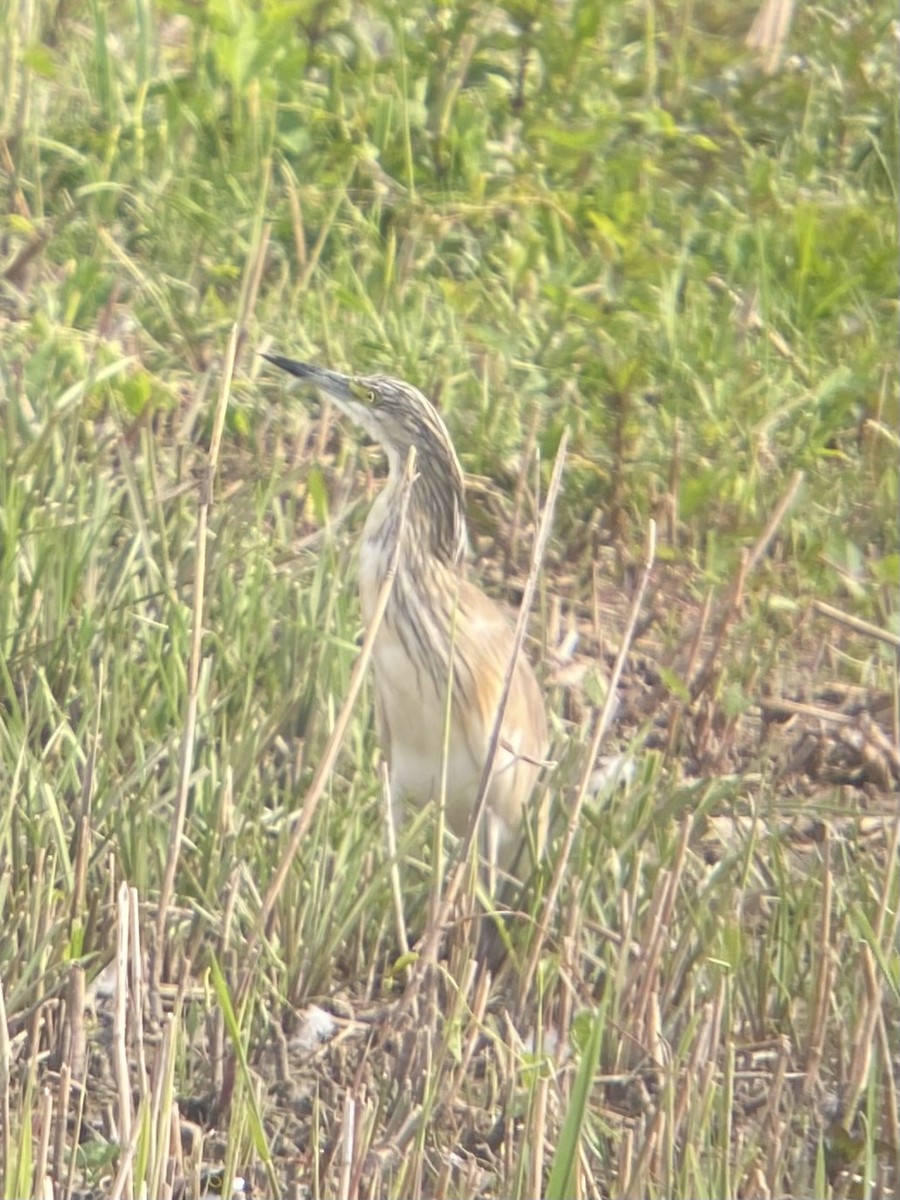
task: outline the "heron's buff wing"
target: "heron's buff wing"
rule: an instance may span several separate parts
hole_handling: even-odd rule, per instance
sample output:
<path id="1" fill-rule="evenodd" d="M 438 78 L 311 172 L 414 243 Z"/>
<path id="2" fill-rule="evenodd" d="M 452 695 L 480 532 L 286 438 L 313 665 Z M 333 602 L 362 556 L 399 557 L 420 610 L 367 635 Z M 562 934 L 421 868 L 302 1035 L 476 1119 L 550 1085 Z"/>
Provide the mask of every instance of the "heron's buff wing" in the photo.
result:
<path id="1" fill-rule="evenodd" d="M 466 737 L 478 762 L 484 759 L 502 693 L 504 679 L 513 650 L 514 634 L 505 614 L 492 600 L 467 581 L 461 581 L 459 591 L 460 619 L 458 623 L 459 658 L 475 667 L 474 705 L 462 706 L 461 715 Z M 501 747 L 520 759 L 512 768 L 496 772 L 489 795 L 489 806 L 513 829 L 520 825 L 524 807 L 530 798 L 539 769 L 535 764 L 547 757 L 548 733 L 543 699 L 530 663 L 523 651 L 518 657 L 501 730 Z M 501 750 L 496 761 L 498 767 L 505 757 Z M 541 836 L 544 822 L 542 816 L 539 822 Z"/>
<path id="2" fill-rule="evenodd" d="M 462 580 L 459 586 L 459 604 L 463 620 L 458 621 L 458 638 L 469 643 L 464 648 L 466 661 L 476 664 L 476 688 L 477 706 L 468 710 L 469 719 L 491 728 L 501 695 L 504 677 L 513 651 L 514 635 L 507 617 L 497 604 L 468 581 Z M 508 726 L 523 730 L 519 752 L 540 761 L 546 752 L 547 728 L 542 696 L 531 666 L 523 650 L 517 659 L 515 674 L 504 717 L 504 728 Z"/>

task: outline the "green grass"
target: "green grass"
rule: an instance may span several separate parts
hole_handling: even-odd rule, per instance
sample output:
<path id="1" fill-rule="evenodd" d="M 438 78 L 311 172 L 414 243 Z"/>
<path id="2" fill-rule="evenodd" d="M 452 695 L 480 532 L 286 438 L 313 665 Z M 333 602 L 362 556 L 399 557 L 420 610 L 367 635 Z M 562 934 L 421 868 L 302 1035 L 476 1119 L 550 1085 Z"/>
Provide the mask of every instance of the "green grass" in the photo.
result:
<path id="1" fill-rule="evenodd" d="M 881 1196 L 898 1188 L 898 752 L 897 17 L 885 2 L 798 5 L 783 67 L 766 75 L 742 43 L 756 9 L 724 0 L 467 6 L 235 3 L 50 5 L 0 6 L 0 913 L 0 1194 L 40 1196 L 52 1176 L 60 1196 L 165 1191 L 173 1176 L 221 1159 L 253 1175 L 264 1195 Z M 380 470 L 378 454 L 267 368 L 256 352 L 270 348 L 345 370 L 386 371 L 420 385 L 442 408 L 469 479 L 476 576 L 515 604 L 556 449 L 568 427 L 568 457 L 530 643 L 552 712 L 557 770 L 547 778 L 559 833 L 513 937 L 519 971 L 490 986 L 474 977 L 472 926 L 454 923 L 440 968 L 412 984 L 400 954 L 368 689 L 263 929 L 263 904 L 344 701 L 359 648 L 353 548 Z M 657 559 L 608 744 L 635 764 L 628 785 L 587 797 L 546 932 L 539 922 L 609 669 L 623 631 L 651 517 L 658 523 Z M 429 815 L 400 832 L 399 871 L 410 934 L 420 934 L 434 885 Z M 199 508 L 230 334 L 241 329 L 203 549 Z M 131 973 L 130 1005 L 115 1024 L 109 988 L 95 983 L 118 947 Z M 315 1049 L 297 1040 L 313 1003 L 336 1015 L 336 1033 Z M 170 905 L 158 917 L 180 798 L 187 801 Z M 190 665 L 199 569 L 203 610 L 195 678 Z M 829 604 L 875 628 L 838 623 L 815 603 Z"/>

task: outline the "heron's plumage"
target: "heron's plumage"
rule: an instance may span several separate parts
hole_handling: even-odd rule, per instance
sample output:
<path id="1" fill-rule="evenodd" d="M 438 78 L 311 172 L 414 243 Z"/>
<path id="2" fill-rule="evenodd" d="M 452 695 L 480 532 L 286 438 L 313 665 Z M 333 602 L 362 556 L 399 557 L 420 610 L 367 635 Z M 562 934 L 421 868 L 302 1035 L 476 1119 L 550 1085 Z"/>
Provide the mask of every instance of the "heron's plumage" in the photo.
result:
<path id="1" fill-rule="evenodd" d="M 363 618 L 369 624 L 399 536 L 401 540 L 396 576 L 373 650 L 378 729 L 395 803 L 425 804 L 440 797 L 444 772 L 447 821 L 456 834 L 464 833 L 475 802 L 515 637 L 502 609 L 463 576 L 467 541 L 462 470 L 443 420 L 423 393 L 413 386 L 385 376 L 344 376 L 318 367 L 273 357 L 273 362 L 313 384 L 385 448 L 390 472 L 365 521 L 359 561 L 359 583 Z M 518 656 L 485 806 L 485 844 L 491 859 L 506 870 L 513 866 L 524 839 L 528 809 L 548 740 L 544 704 L 535 675 L 525 656 Z M 416 447 L 415 474 L 402 533 L 398 502 L 409 447 Z M 445 715 L 450 687 L 450 732 L 445 739 Z M 538 841 L 543 836 L 543 820 L 533 830 Z"/>

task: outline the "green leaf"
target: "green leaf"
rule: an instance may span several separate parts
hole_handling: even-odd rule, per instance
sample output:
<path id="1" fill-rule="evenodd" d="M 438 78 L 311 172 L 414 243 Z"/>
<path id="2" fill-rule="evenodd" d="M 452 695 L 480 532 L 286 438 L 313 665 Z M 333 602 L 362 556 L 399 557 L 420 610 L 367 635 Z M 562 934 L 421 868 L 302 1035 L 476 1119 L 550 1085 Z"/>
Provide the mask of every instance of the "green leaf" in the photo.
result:
<path id="1" fill-rule="evenodd" d="M 307 491 L 312 504 L 316 520 L 319 525 L 325 525 L 328 521 L 329 510 L 327 489 L 322 471 L 316 464 L 311 464 L 307 476 Z"/>
<path id="2" fill-rule="evenodd" d="M 581 1134 L 588 1110 L 590 1095 L 599 1060 L 605 1023 L 605 1005 L 595 1013 L 590 1021 L 590 1030 L 573 1086 L 569 1108 L 566 1114 L 552 1162 L 545 1196 L 547 1200 L 569 1200 L 578 1193 L 575 1185 L 576 1170 L 580 1155 Z"/>
<path id="3" fill-rule="evenodd" d="M 238 1020 L 232 1005 L 229 991 L 223 974 L 214 954 L 211 958 L 210 967 L 214 990 L 225 1020 L 226 1027 L 245 1087 L 245 1098 L 248 1104 L 250 1132 L 257 1152 L 266 1164 L 272 1163 L 261 1112 L 250 1072 L 246 1049 Z"/>
<path id="4" fill-rule="evenodd" d="M 685 702 L 690 702 L 690 690 L 683 680 L 677 674 L 667 667 L 660 665 L 658 669 L 661 678 L 668 690 L 681 700 Z"/>

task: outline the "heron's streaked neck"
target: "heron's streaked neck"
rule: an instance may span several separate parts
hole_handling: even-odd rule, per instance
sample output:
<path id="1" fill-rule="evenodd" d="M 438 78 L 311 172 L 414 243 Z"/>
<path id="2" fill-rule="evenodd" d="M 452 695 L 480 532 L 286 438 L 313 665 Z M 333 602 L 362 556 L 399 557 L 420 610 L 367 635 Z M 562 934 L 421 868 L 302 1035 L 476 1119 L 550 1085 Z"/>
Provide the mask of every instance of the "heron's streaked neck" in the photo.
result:
<path id="1" fill-rule="evenodd" d="M 401 557 L 409 566 L 436 562 L 448 567 L 454 566 L 462 559 L 467 542 L 463 492 L 461 482 L 449 477 L 420 456 L 416 463 L 416 475 L 413 482 L 405 519 Z M 405 467 L 393 453 L 389 458 L 390 471 L 388 482 L 373 504 L 365 525 L 364 537 L 366 542 L 377 545 L 388 556 L 395 546 L 400 529 L 400 516 L 397 501 Z"/>

